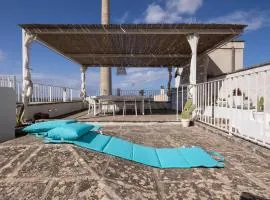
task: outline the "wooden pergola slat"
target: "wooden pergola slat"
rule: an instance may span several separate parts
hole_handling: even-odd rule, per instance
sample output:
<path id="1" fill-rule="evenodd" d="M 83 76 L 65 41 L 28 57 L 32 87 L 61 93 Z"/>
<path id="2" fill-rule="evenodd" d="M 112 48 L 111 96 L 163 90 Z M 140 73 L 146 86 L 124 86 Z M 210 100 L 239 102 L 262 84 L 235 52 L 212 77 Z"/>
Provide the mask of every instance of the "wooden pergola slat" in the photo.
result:
<path id="1" fill-rule="evenodd" d="M 246 25 L 228 24 L 121 24 L 123 25 L 115 24 L 104 25 L 96 24 L 25 24 L 20 26 L 29 34 L 36 36 L 36 40 L 53 50 L 78 64 L 90 67 L 98 65 L 111 66 L 132 66 L 137 67 L 141 66 L 148 67 L 173 66 L 179 66 L 188 62 L 191 56 L 191 50 L 186 38 L 190 34 L 196 34 L 200 35 L 198 47 L 198 56 L 214 49 L 219 45 L 223 44 L 242 33 Z"/>

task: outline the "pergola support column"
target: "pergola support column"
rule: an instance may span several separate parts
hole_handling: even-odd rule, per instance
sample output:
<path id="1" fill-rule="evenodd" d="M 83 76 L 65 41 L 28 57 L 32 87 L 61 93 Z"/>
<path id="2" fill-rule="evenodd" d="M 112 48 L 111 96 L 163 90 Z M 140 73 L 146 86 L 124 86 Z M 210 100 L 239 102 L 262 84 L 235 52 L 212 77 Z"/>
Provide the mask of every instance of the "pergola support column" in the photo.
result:
<path id="1" fill-rule="evenodd" d="M 86 91 L 86 74 L 87 66 L 81 66 L 80 71 L 81 69 L 81 91 L 80 95 L 83 100 L 85 100 L 87 94 Z"/>
<path id="2" fill-rule="evenodd" d="M 170 93 L 171 88 L 172 74 L 172 68 L 170 65 L 168 68 L 168 82 L 167 87 L 169 95 Z"/>
<path id="3" fill-rule="evenodd" d="M 189 80 L 190 84 L 189 88 L 189 92 L 188 97 L 192 99 L 193 104 L 196 104 L 196 88 L 195 88 L 197 77 L 197 48 L 199 39 L 199 35 L 197 34 L 190 34 L 192 35 L 188 35 L 187 38 L 189 44 L 192 52 L 190 67 L 190 73 Z"/>
<path id="4" fill-rule="evenodd" d="M 32 95 L 33 89 L 33 84 L 31 79 L 30 64 L 30 47 L 31 43 L 35 40 L 36 37 L 33 35 L 27 32 L 23 29 L 22 32 L 22 76 L 22 99 L 24 106 L 24 115 L 23 117 L 25 121 L 29 120 L 28 112 L 28 108 L 29 100 Z"/>

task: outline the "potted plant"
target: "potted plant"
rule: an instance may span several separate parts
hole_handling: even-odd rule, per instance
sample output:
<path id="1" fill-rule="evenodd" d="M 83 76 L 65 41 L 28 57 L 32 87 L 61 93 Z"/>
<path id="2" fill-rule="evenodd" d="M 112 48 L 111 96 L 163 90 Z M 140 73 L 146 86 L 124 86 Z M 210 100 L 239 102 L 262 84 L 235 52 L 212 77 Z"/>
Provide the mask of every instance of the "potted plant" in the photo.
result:
<path id="1" fill-rule="evenodd" d="M 233 92 L 233 105 L 237 108 L 239 106 L 241 106 L 242 102 L 242 91 L 238 88 L 236 89 L 234 89 Z"/>
<path id="2" fill-rule="evenodd" d="M 26 135 L 26 133 L 21 130 L 27 125 L 27 124 L 23 122 L 24 112 L 24 106 L 23 104 L 21 105 L 17 105 L 16 108 L 16 120 L 15 133 L 15 137 L 18 137 Z"/>
<path id="3" fill-rule="evenodd" d="M 189 127 L 192 116 L 192 113 L 195 108 L 195 106 L 193 104 L 191 99 L 187 99 L 186 103 L 185 104 L 184 108 L 181 114 L 181 122 L 183 127 Z"/>
<path id="4" fill-rule="evenodd" d="M 264 97 L 260 97 L 259 99 L 258 97 L 257 104 L 257 112 L 264 112 Z"/>
<path id="5" fill-rule="evenodd" d="M 253 116 L 255 120 L 262 122 L 263 122 L 264 118 L 264 97 L 258 97 L 257 100 L 257 112 L 253 112 Z"/>

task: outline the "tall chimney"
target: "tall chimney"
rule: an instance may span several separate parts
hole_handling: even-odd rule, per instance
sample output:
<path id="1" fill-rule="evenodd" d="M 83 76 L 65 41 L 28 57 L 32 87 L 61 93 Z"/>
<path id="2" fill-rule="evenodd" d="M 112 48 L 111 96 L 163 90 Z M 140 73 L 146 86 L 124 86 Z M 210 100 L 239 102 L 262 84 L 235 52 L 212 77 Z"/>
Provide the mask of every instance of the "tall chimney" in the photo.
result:
<path id="1" fill-rule="evenodd" d="M 101 20 L 101 24 L 109 24 L 110 22 L 110 4 L 109 0 L 102 0 Z"/>
<path id="2" fill-rule="evenodd" d="M 111 71 L 111 67 L 109 66 L 100 66 L 100 95 L 111 95 L 112 93 L 112 84 Z M 110 23 L 110 1 L 108 0 L 102 0 L 101 13 L 101 24 L 105 25 Z"/>

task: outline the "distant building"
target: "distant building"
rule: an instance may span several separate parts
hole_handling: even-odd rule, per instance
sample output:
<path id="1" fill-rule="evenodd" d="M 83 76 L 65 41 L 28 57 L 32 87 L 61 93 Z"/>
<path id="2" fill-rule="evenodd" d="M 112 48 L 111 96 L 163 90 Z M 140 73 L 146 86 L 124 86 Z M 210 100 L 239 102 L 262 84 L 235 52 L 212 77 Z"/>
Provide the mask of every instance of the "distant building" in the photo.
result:
<path id="1" fill-rule="evenodd" d="M 204 56 L 199 59 L 198 58 L 197 69 L 197 83 L 205 82 L 206 81 L 211 78 L 222 75 L 222 74 L 231 73 L 240 70 L 244 68 L 243 62 L 244 50 L 245 42 L 243 41 L 232 41 L 222 46 L 217 48 L 211 52 Z M 187 65 L 183 68 L 183 71 L 181 75 L 181 84 L 188 84 L 189 80 L 189 75 L 190 67 L 191 66 Z"/>

